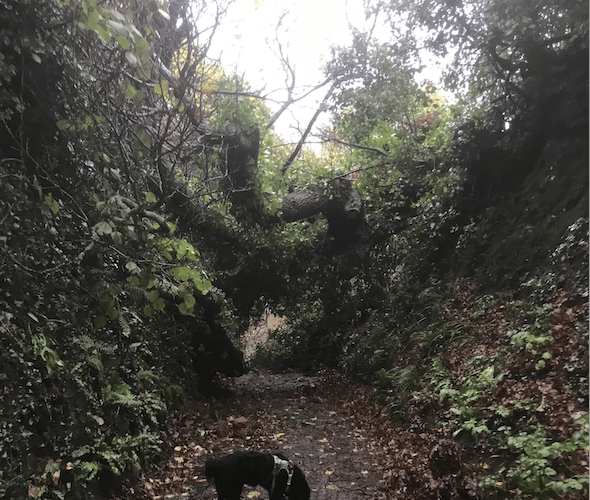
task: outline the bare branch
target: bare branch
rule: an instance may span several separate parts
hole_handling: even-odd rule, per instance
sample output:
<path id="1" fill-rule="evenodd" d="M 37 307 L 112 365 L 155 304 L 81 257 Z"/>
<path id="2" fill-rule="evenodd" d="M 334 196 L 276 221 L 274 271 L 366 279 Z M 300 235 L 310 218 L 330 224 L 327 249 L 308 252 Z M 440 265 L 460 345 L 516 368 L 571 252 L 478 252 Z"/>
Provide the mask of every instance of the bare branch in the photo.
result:
<path id="1" fill-rule="evenodd" d="M 297 102 L 304 99 L 314 92 L 318 90 L 323 87 L 331 81 L 330 79 L 327 79 L 321 83 L 314 86 L 311 89 L 297 97 L 292 97 L 292 94 L 290 92 L 288 99 L 283 103 L 281 107 L 271 118 L 268 123 L 266 127 L 268 130 L 274 124 L 284 111 L 288 109 L 288 107 Z"/>
<path id="2" fill-rule="evenodd" d="M 323 100 L 309 122 L 306 129 L 300 139 L 295 149 L 281 169 L 281 172 L 283 175 L 295 160 L 299 154 L 314 124 L 318 117 L 325 109 L 326 103 L 336 88 L 337 84 L 335 81 L 332 85 L 329 90 L 326 94 Z"/>
<path id="3" fill-rule="evenodd" d="M 373 147 L 360 145 L 343 141 L 334 137 L 328 137 L 324 138 L 325 141 L 339 144 L 356 149 L 366 150 L 377 153 L 383 156 L 390 156 L 389 153 L 377 148 Z"/>

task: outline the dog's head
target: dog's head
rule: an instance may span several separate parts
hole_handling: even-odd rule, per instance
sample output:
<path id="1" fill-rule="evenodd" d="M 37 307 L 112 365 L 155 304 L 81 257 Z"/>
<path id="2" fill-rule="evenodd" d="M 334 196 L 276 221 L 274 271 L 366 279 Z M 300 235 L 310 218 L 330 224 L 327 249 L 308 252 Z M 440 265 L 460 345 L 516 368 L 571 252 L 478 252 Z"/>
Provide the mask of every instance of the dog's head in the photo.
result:
<path id="1" fill-rule="evenodd" d="M 289 500 L 309 500 L 311 491 L 303 473 L 300 468 L 296 465 L 293 466 L 294 469 L 292 481 L 291 485 L 286 495 Z"/>

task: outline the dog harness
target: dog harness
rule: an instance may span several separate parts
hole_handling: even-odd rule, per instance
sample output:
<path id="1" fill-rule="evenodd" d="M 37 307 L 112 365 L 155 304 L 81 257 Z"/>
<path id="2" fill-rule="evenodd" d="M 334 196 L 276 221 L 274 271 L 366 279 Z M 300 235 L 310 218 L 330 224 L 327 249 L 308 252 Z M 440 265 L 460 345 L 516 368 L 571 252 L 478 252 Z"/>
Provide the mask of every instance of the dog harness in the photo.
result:
<path id="1" fill-rule="evenodd" d="M 287 481 L 285 489 L 283 493 L 283 497 L 286 497 L 289 491 L 291 484 L 292 479 L 294 472 L 294 466 L 292 462 L 288 460 L 284 460 L 273 454 L 274 464 L 272 474 L 272 481 L 271 488 L 269 496 L 272 497 L 275 487 L 276 479 L 278 474 L 283 470 L 285 470 L 287 474 Z"/>

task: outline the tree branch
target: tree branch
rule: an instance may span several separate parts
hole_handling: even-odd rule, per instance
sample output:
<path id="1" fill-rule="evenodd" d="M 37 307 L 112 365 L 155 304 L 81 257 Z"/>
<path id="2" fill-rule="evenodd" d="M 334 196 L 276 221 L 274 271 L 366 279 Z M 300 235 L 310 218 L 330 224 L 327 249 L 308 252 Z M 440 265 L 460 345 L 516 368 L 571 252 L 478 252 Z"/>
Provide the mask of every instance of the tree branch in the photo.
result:
<path id="1" fill-rule="evenodd" d="M 283 175 L 295 160 L 299 154 L 314 124 L 318 117 L 325 109 L 325 105 L 327 101 L 336 88 L 337 84 L 338 83 L 334 82 L 324 98 L 308 124 L 296 147 L 286 162 L 281 169 L 281 172 Z"/>
<path id="2" fill-rule="evenodd" d="M 356 144 L 343 141 L 334 137 L 328 137 L 324 140 L 357 149 L 360 149 L 374 152 L 379 154 L 383 156 L 390 156 L 389 153 L 377 148 L 368 146 L 364 146 Z"/>

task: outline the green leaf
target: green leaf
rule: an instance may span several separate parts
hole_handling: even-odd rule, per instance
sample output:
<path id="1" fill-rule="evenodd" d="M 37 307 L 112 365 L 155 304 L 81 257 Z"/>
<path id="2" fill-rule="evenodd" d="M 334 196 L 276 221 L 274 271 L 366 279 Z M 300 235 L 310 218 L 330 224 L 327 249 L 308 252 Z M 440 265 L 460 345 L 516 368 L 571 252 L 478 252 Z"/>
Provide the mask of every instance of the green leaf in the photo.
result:
<path id="1" fill-rule="evenodd" d="M 189 306 L 184 302 L 180 304 L 179 304 L 178 308 L 180 313 L 186 315 L 192 314 L 194 311 L 194 307 L 190 306 Z"/>
<path id="2" fill-rule="evenodd" d="M 158 200 L 157 199 L 156 195 L 152 192 L 145 192 L 146 202 L 150 203 L 154 203 Z"/>
<path id="3" fill-rule="evenodd" d="M 125 53 L 125 57 L 129 64 L 130 64 L 133 66 L 137 65 L 138 64 L 138 60 L 136 56 L 131 52 L 130 51 L 126 51 Z"/>
<path id="4" fill-rule="evenodd" d="M 160 83 L 156 83 L 154 86 L 154 92 L 159 95 L 165 96 L 168 95 L 169 90 L 168 83 L 167 81 L 163 79 Z"/>
<path id="5" fill-rule="evenodd" d="M 120 34 L 117 38 L 117 41 L 120 47 L 125 50 L 130 50 L 131 46 L 131 44 L 129 40 L 125 37 L 121 35 Z"/>
<path id="6" fill-rule="evenodd" d="M 58 129 L 63 131 L 67 130 L 71 127 L 71 123 L 69 121 L 63 120 L 58 120 L 56 123 L 56 127 L 57 125 Z"/>
<path id="7" fill-rule="evenodd" d="M 111 39 L 111 35 L 101 26 L 99 24 L 94 30 L 105 43 L 109 43 Z"/>
<path id="8" fill-rule="evenodd" d="M 99 25 L 100 17 L 99 12 L 95 9 L 94 9 L 89 12 L 86 22 L 83 24 L 86 29 L 95 31 L 96 29 Z"/>
<path id="9" fill-rule="evenodd" d="M 101 314 L 98 314 L 94 319 L 94 323 L 95 327 L 100 328 L 105 326 L 107 321 L 105 316 Z"/>
<path id="10" fill-rule="evenodd" d="M 193 270 L 186 266 L 181 266 L 174 268 L 172 272 L 175 279 L 183 282 L 188 280 L 192 278 L 193 274 Z"/>
<path id="11" fill-rule="evenodd" d="M 56 215 L 59 211 L 59 203 L 55 200 L 54 200 L 52 195 L 50 192 L 44 199 L 44 204 Z"/>
<path id="12" fill-rule="evenodd" d="M 126 99 L 130 99 L 134 98 L 137 92 L 134 86 L 129 83 L 128 83 L 125 89 L 125 97 Z"/>
<path id="13" fill-rule="evenodd" d="M 194 296 L 191 294 L 185 294 L 184 297 L 184 302 L 187 306 L 192 308 L 196 304 L 196 300 Z"/>
<path id="14" fill-rule="evenodd" d="M 95 226 L 95 227 L 97 234 L 102 235 L 107 235 L 111 234 L 113 230 L 112 227 L 108 221 L 99 221 Z"/>
<path id="15" fill-rule="evenodd" d="M 134 262 L 130 261 L 128 262 L 127 262 L 125 266 L 128 271 L 135 274 L 139 273 L 140 271 L 139 267 Z"/>
<path id="16" fill-rule="evenodd" d="M 193 281 L 200 292 L 204 294 L 208 293 L 212 287 L 212 283 L 210 281 L 206 280 L 203 281 L 200 276 L 199 276 L 198 280 L 193 277 Z"/>
<path id="17" fill-rule="evenodd" d="M 129 32 L 128 28 L 121 23 L 120 23 L 116 21 L 110 20 L 106 23 L 119 35 L 124 36 L 128 36 Z"/>
<path id="18" fill-rule="evenodd" d="M 179 240 L 177 248 L 177 259 L 180 260 L 186 256 L 189 260 L 196 260 L 190 257 L 195 255 L 195 251 L 193 246 L 185 240 Z"/>
<path id="19" fill-rule="evenodd" d="M 111 237 L 113 241 L 115 244 L 120 245 L 122 244 L 123 240 L 122 234 L 118 231 L 114 231 L 111 233 Z"/>
<path id="20" fill-rule="evenodd" d="M 140 279 L 136 276 L 130 276 L 125 280 L 133 286 L 138 287 L 140 286 Z"/>

